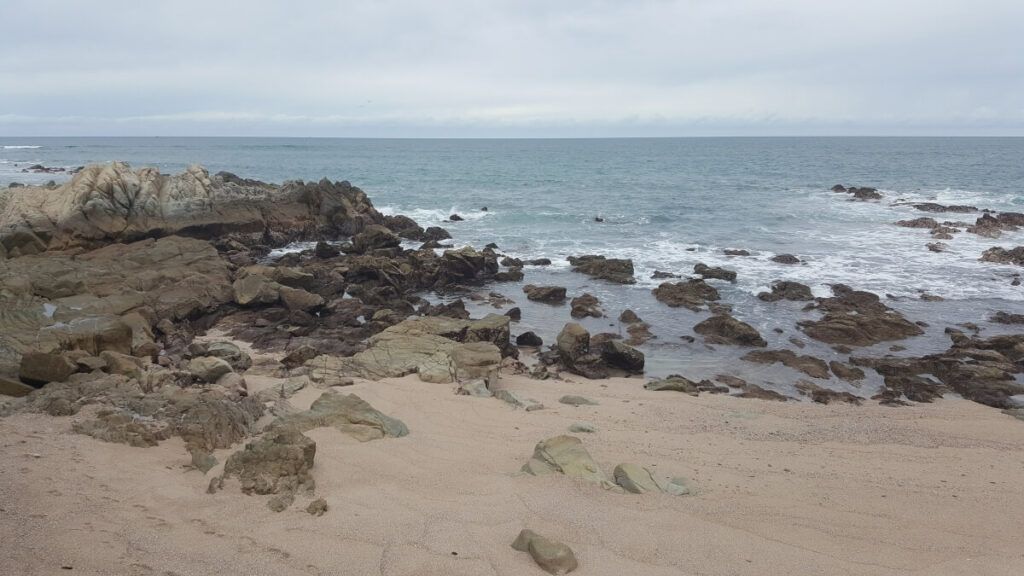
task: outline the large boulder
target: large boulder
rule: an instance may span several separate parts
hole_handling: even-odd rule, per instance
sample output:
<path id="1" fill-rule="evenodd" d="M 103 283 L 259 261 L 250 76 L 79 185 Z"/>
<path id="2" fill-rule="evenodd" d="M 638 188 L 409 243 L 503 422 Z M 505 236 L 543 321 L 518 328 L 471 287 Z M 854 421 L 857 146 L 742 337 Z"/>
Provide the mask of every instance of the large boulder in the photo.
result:
<path id="1" fill-rule="evenodd" d="M 574 318 L 582 318 L 589 317 L 600 318 L 604 316 L 598 298 L 588 293 L 585 293 L 580 296 L 573 298 L 570 303 L 571 307 L 570 315 Z"/>
<path id="2" fill-rule="evenodd" d="M 41 386 L 53 382 L 62 382 L 67 380 L 70 376 L 78 371 L 78 367 L 76 363 L 63 354 L 55 353 L 30 352 L 22 356 L 19 374 L 21 381 L 34 386 Z"/>
<path id="3" fill-rule="evenodd" d="M 542 441 L 537 444 L 530 460 L 523 466 L 522 471 L 531 475 L 559 474 L 608 487 L 613 486 L 578 438 L 572 436 L 562 435 Z"/>
<path id="4" fill-rule="evenodd" d="M 835 285 L 833 289 L 834 297 L 819 299 L 814 308 L 825 313 L 820 319 L 799 322 L 807 336 L 829 344 L 839 344 L 855 346 L 866 346 L 888 341 L 904 339 L 924 333 L 919 326 L 905 319 L 902 315 L 882 304 L 877 295 L 868 292 L 856 291 L 842 285 Z"/>
<path id="5" fill-rule="evenodd" d="M 728 344 L 744 346 L 764 347 L 768 344 L 754 327 L 727 314 L 718 314 L 703 321 L 694 326 L 694 332 L 703 335 L 709 343 Z"/>
<path id="6" fill-rule="evenodd" d="M 368 226 L 361 232 L 353 237 L 352 242 L 353 250 L 358 253 L 365 253 L 377 249 L 392 248 L 399 247 L 401 243 L 401 238 L 391 230 L 382 225 L 373 224 Z"/>
<path id="7" fill-rule="evenodd" d="M 709 301 L 717 301 L 720 297 L 717 290 L 700 279 L 692 279 L 687 281 L 673 283 L 668 281 L 651 290 L 655 298 L 671 307 L 684 307 L 697 312 Z"/>
<path id="8" fill-rule="evenodd" d="M 635 284 L 633 261 L 628 259 L 611 259 L 598 255 L 583 255 L 581 256 L 570 256 L 568 259 L 574 271 L 580 272 L 596 278 L 602 279 L 621 284 Z"/>
<path id="9" fill-rule="evenodd" d="M 1019 246 L 1010 250 L 999 247 L 994 247 L 986 250 L 982 255 L 980 259 L 982 261 L 1004 264 L 1011 264 L 1020 266 L 1024 266 L 1024 246 Z"/>
<path id="10" fill-rule="evenodd" d="M 547 286 L 525 285 L 523 291 L 529 300 L 547 303 L 559 303 L 564 302 L 566 295 L 566 288 L 557 286 Z"/>
<path id="11" fill-rule="evenodd" d="M 771 292 L 761 292 L 757 295 L 760 300 L 769 302 L 773 302 L 781 300 L 804 301 L 808 301 L 813 300 L 813 296 L 809 287 L 798 282 L 792 281 L 777 281 L 772 283 L 771 288 Z"/>

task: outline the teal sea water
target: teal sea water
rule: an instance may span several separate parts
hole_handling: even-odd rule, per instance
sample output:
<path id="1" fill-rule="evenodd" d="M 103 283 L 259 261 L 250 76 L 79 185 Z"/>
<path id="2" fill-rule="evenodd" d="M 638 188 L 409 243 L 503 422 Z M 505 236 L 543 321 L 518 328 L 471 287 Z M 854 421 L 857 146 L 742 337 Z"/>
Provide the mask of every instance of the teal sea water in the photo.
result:
<path id="1" fill-rule="evenodd" d="M 798 307 L 760 302 L 754 295 L 779 278 L 810 284 L 817 295 L 828 295 L 828 284 L 838 282 L 892 297 L 888 305 L 930 325 L 926 335 L 903 343 L 910 353 L 948 348 L 942 329 L 959 322 L 976 322 L 992 335 L 1007 328 L 984 322 L 995 309 L 1024 313 L 1024 287 L 1011 285 L 1015 267 L 978 262 L 986 247 L 1024 245 L 1024 232 L 1011 232 L 996 240 L 958 233 L 945 253 L 931 253 L 924 245 L 932 240 L 927 231 L 895 227 L 893 221 L 928 215 L 901 203 L 919 201 L 972 205 L 999 211 L 1024 211 L 1024 138 L 715 138 L 541 140 L 419 140 L 208 138 L 0 138 L 0 187 L 12 181 L 39 183 L 67 176 L 21 173 L 28 164 L 69 167 L 117 159 L 174 173 L 193 163 L 267 181 L 326 178 L 347 180 L 364 189 L 382 212 L 407 214 L 424 225 L 445 225 L 459 244 L 497 243 L 503 253 L 526 258 L 547 257 L 556 262 L 551 268 L 527 268 L 527 283 L 560 283 L 576 293 L 589 290 L 603 300 L 609 319 L 587 321 L 592 330 L 620 330 L 615 318 L 624 306 L 633 308 L 652 325 L 658 339 L 645 346 L 653 373 L 684 369 L 695 378 L 736 360 L 732 353 L 681 340 L 704 315 L 663 307 L 650 296 L 655 270 L 689 274 L 697 261 L 738 271 L 738 282 L 717 284 L 736 316 L 757 326 L 773 346 L 793 348 L 794 321 L 802 317 Z M 627 287 L 609 285 L 569 272 L 565 256 L 589 253 L 634 259 L 638 284 Z M 526 305 L 520 330 L 535 329 L 548 340 L 568 318 L 568 309 Z M 886 196 L 881 202 L 852 202 L 828 189 L 836 183 L 876 187 Z M 794 253 L 806 263 L 787 267 L 769 259 L 779 253 Z M 495 287 L 517 301 L 524 300 L 518 284 Z M 808 341 L 806 351 L 828 358 L 835 355 L 830 349 Z M 936 218 L 972 222 L 978 214 L 943 214 Z M 751 257 L 726 257 L 724 248 L 745 248 Z M 921 291 L 946 299 L 942 302 L 921 302 Z M 465 222 L 446 222 L 452 212 L 464 216 Z"/>

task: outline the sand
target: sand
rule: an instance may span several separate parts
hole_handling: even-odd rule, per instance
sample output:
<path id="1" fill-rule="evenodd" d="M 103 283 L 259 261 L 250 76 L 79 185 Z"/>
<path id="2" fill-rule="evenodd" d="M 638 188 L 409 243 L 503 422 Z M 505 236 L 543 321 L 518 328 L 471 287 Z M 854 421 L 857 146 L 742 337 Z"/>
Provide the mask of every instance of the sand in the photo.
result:
<path id="1" fill-rule="evenodd" d="M 454 395 L 452 385 L 424 383 L 409 377 L 346 388 L 409 425 L 409 437 L 360 443 L 328 428 L 309 432 L 319 446 L 313 475 L 331 510 L 317 518 L 303 511 L 310 498 L 303 495 L 284 513 L 271 513 L 263 496 L 244 496 L 234 485 L 212 496 L 205 492 L 210 477 L 190 468 L 182 443 L 176 439 L 148 449 L 109 444 L 69 432 L 72 419 L 20 414 L 0 421 L 0 574 L 18 576 L 59 574 L 256 575 L 543 575 L 529 557 L 509 545 L 524 526 L 570 545 L 579 559 L 581 575 L 813 575 L 1021 575 L 1024 565 L 1024 423 L 985 406 L 953 398 L 910 408 L 827 406 L 645 391 L 638 379 L 540 381 L 505 376 L 500 385 L 544 402 L 546 410 L 525 413 L 496 400 Z M 660 475 L 689 477 L 696 492 L 689 496 L 621 494 L 561 477 L 531 477 L 516 473 L 540 439 L 563 433 L 577 420 L 595 424 L 598 433 L 578 435 L 607 473 L 619 462 L 641 463 Z M 597 406 L 571 407 L 556 402 L 564 394 L 580 394 L 600 402 Z M 291 400 L 299 407 L 309 404 L 320 392 L 306 388 Z"/>

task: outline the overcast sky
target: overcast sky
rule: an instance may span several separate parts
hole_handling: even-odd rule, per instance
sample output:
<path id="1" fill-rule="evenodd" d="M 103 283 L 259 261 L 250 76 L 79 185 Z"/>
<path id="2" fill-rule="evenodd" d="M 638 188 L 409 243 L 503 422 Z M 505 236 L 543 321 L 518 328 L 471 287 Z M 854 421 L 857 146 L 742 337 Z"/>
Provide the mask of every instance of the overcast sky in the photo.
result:
<path id="1" fill-rule="evenodd" d="M 653 0 L 649 1 L 499 0 L 367 1 L 93 1 L 0 0 L 0 135 L 278 135 L 301 136 L 573 136 L 861 134 L 1024 134 L 1024 0 Z"/>

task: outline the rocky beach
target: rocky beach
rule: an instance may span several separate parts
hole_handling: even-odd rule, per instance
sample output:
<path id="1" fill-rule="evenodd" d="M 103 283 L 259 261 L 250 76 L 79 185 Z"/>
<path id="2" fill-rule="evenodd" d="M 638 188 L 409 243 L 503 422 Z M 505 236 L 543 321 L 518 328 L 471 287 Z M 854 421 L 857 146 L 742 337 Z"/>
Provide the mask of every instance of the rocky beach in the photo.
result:
<path id="1" fill-rule="evenodd" d="M 288 181 L 278 184 L 193 166 L 176 175 L 116 162 L 63 169 L 65 181 L 0 189 L 0 459 L 0 565 L 20 574 L 207 574 L 231 565 L 231 572 L 250 574 L 871 574 L 1017 574 L 1023 569 L 1020 473 L 1024 446 L 1024 314 L 997 297 L 983 310 L 922 290 L 914 297 L 871 290 L 851 282 L 807 283 L 810 257 L 741 246 L 694 249 L 685 267 L 649 271 L 621 253 L 526 254 L 508 251 L 498 242 L 466 243 L 451 231 L 489 210 L 449 214 L 445 225 L 377 208 L 365 192 L 347 181 Z M 1018 289 L 1024 249 L 1017 244 L 1024 214 L 982 206 L 909 200 L 863 185 L 819 183 L 835 206 L 886 206 L 914 216 L 886 223 L 888 233 L 913 238 L 929 259 L 977 248 L 971 266 L 992 266 L 992 284 Z M 739 293 L 748 261 L 774 278 L 755 295 Z M 625 304 L 619 290 L 641 293 Z M 42 164 L 31 173 L 55 174 Z"/>

